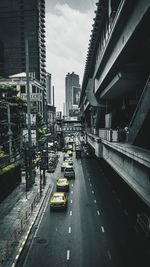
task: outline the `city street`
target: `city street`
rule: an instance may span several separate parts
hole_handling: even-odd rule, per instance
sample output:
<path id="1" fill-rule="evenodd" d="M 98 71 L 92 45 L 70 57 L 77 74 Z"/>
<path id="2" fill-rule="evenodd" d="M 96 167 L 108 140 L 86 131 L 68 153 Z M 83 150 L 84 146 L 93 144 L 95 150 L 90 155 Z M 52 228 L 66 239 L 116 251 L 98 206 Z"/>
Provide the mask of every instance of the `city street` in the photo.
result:
<path id="1" fill-rule="evenodd" d="M 30 267 L 53 266 L 51 267 L 60 266 L 81 267 L 112 266 L 116 267 L 127 266 L 142 266 L 144 267 L 149 266 L 150 255 L 148 251 L 148 242 L 145 238 L 138 230 L 135 219 L 134 202 L 132 198 L 132 206 L 128 210 L 131 194 L 126 196 L 125 201 L 125 194 L 128 190 L 124 188 L 124 195 L 118 193 L 112 181 L 114 177 L 115 180 L 115 174 L 111 173 L 109 168 L 106 168 L 103 161 L 94 158 L 90 159 L 83 158 L 77 160 L 73 155 L 76 176 L 74 180 L 70 180 L 70 190 L 68 194 L 69 201 L 67 211 L 50 211 L 49 201 L 45 207 L 44 207 L 38 220 L 24 249 L 18 262 L 17 266 Z M 60 166 L 63 159 L 61 154 L 57 168 L 54 174 L 50 174 L 54 182 L 53 191 L 54 192 L 57 178 L 63 176 Z M 136 208 L 141 206 L 135 199 Z M 121 187 L 118 182 L 119 189 Z"/>

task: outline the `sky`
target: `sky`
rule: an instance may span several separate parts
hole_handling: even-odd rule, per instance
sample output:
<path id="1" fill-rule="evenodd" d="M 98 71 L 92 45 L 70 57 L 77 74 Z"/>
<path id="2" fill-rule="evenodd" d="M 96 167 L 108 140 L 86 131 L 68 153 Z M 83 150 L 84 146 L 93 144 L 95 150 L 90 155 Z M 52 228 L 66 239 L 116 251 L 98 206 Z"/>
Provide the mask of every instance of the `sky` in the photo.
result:
<path id="1" fill-rule="evenodd" d="M 96 7 L 95 3 L 99 0 L 46 0 L 46 71 L 52 74 L 52 85 L 54 85 L 55 94 L 54 100 L 57 111 L 63 111 L 63 104 L 65 101 L 65 77 L 68 72 L 74 72 L 79 75 L 80 81 L 81 86 L 84 72 L 86 58 L 89 41 L 92 28 L 93 20 L 95 16 L 94 10 L 96 10 Z"/>

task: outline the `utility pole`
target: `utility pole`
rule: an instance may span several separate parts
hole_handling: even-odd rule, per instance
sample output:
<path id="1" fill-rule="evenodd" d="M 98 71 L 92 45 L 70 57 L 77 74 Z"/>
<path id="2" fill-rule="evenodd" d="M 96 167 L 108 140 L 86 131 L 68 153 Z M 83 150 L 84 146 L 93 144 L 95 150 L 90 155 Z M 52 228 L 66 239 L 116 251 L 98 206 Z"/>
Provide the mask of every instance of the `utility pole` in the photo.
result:
<path id="1" fill-rule="evenodd" d="M 7 103 L 7 108 L 8 122 L 8 129 L 9 143 L 9 155 L 10 161 L 11 163 L 12 153 L 12 133 L 11 128 L 10 113 L 10 105 L 11 104 Z"/>
<path id="2" fill-rule="evenodd" d="M 29 185 L 30 187 L 33 183 L 33 179 L 32 164 L 32 153 L 31 155 L 32 150 L 32 146 L 31 131 L 31 112 L 30 95 L 29 78 L 29 43 L 28 38 L 26 33 L 25 42 L 25 47 L 26 63 L 26 78 L 27 94 L 27 108 L 28 124 L 28 155 L 27 155 L 29 159 L 28 163 L 28 167 L 29 181 Z"/>
<path id="3" fill-rule="evenodd" d="M 53 89 L 53 137 L 54 135 L 54 86 L 52 87 Z"/>

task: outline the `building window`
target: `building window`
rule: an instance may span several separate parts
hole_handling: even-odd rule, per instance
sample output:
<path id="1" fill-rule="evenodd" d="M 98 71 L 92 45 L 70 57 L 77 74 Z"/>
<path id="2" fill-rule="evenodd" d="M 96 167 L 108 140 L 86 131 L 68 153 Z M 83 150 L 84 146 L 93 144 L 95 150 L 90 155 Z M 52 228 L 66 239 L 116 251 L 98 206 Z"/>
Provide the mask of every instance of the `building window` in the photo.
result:
<path id="1" fill-rule="evenodd" d="M 32 88 L 32 93 L 36 93 L 36 86 L 33 85 Z"/>
<path id="2" fill-rule="evenodd" d="M 26 93 L 26 90 L 25 85 L 21 85 L 20 88 L 20 92 L 22 93 Z"/>

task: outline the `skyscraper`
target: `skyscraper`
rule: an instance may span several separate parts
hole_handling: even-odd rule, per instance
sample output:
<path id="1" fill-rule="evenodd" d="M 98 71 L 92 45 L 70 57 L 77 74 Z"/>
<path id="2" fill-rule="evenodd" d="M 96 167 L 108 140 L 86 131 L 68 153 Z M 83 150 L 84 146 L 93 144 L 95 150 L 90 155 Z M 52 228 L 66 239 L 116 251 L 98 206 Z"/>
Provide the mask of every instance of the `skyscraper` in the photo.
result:
<path id="1" fill-rule="evenodd" d="M 4 77 L 25 71 L 26 58 L 25 43 L 25 39 L 28 39 L 29 47 L 29 71 L 34 73 L 34 77 L 40 81 L 43 86 L 46 82 L 45 59 L 46 55 L 45 50 L 45 0 L 1 0 L 0 3 L 0 76 Z"/>
<path id="2" fill-rule="evenodd" d="M 47 72 L 46 75 L 46 88 L 47 98 L 47 102 L 48 104 L 52 104 L 52 99 L 51 95 L 52 91 L 51 93 L 52 90 L 51 85 L 51 74 Z"/>
<path id="3" fill-rule="evenodd" d="M 79 75 L 78 75 L 73 72 L 70 74 L 69 72 L 66 76 L 65 81 L 65 100 L 66 112 L 66 116 L 69 116 L 69 111 L 73 109 L 74 109 L 74 94 L 75 88 L 81 89 L 80 88 L 79 81 Z M 75 104 L 76 105 L 78 105 L 77 101 Z"/>

